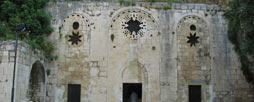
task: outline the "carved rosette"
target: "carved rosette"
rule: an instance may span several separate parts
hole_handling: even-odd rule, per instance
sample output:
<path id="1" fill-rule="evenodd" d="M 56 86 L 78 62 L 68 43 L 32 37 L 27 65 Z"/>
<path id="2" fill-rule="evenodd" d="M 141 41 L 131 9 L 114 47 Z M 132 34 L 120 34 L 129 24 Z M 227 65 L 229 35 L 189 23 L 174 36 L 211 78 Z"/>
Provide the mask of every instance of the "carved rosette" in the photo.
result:
<path id="1" fill-rule="evenodd" d="M 130 39 L 136 40 L 142 37 L 149 35 L 149 33 L 154 33 L 154 30 L 158 29 L 154 18 L 148 13 L 140 9 L 128 9 L 119 13 L 114 17 L 112 21 L 111 28 L 112 32 L 116 34 L 120 33 L 126 37 Z"/>

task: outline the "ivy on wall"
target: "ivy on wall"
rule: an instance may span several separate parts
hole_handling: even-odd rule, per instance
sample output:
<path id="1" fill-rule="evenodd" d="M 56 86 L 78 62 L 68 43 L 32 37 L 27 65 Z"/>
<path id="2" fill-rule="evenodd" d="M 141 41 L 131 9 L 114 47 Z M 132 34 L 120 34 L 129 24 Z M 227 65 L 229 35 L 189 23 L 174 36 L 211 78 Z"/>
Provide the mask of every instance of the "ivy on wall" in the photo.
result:
<path id="1" fill-rule="evenodd" d="M 249 83 L 254 84 L 254 10 L 254 1 L 252 0 L 232 0 L 229 5 L 229 7 L 226 11 L 224 15 L 228 20 L 229 21 L 228 28 L 228 36 L 230 40 L 234 45 L 234 48 L 237 53 L 238 53 L 241 64 L 241 68 L 245 77 Z"/>
<path id="2" fill-rule="evenodd" d="M 0 40 L 6 40 L 15 39 L 15 33 L 16 25 L 21 23 L 25 24 L 26 30 L 26 31 L 19 34 L 19 40 L 22 40 L 29 44 L 32 48 L 38 49 L 43 51 L 46 59 L 48 59 L 52 60 L 56 58 L 56 56 L 52 56 L 51 53 L 54 49 L 54 45 L 50 42 L 46 41 L 47 36 L 53 31 L 53 29 L 50 25 L 50 17 L 48 13 L 43 10 L 43 8 L 49 0 L 1 0 L 0 3 Z"/>

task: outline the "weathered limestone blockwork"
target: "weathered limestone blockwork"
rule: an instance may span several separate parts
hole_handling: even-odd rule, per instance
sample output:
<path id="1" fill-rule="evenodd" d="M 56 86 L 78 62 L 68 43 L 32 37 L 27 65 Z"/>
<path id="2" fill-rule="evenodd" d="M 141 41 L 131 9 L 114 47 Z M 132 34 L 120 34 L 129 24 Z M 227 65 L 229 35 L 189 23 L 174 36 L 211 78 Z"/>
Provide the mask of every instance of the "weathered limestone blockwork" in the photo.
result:
<path id="1" fill-rule="evenodd" d="M 81 93 L 81 102 L 97 102 L 101 101 L 114 102 L 122 102 L 123 92 L 123 83 L 142 83 L 142 96 L 143 102 L 187 102 L 189 98 L 188 85 L 201 85 L 201 94 L 202 102 L 220 102 L 224 101 L 228 102 L 240 100 L 244 102 L 251 101 L 253 91 L 247 89 L 252 87 L 247 84 L 240 70 L 239 62 L 227 38 L 227 33 L 226 22 L 222 16 L 222 12 L 215 13 L 214 10 L 220 10 L 217 5 L 194 4 L 173 4 L 173 10 L 166 10 L 147 9 L 139 6 L 123 7 L 117 3 L 111 2 L 95 2 L 83 3 L 72 2 L 66 3 L 49 4 L 46 9 L 52 14 L 53 19 L 52 23 L 55 28 L 61 27 L 63 25 L 68 23 L 70 28 L 75 21 L 84 22 L 84 25 L 89 25 L 90 30 L 83 33 L 89 37 L 80 39 L 83 47 L 88 49 L 78 50 L 79 46 L 72 46 L 65 43 L 68 39 L 61 37 L 61 33 L 71 34 L 69 28 L 62 28 L 54 32 L 50 38 L 57 43 L 58 48 L 57 52 L 60 58 L 56 66 L 52 66 L 58 70 L 57 85 L 62 94 L 56 93 L 56 102 L 67 102 L 67 95 L 68 91 L 66 85 L 72 83 L 71 81 L 79 79 L 82 86 Z M 88 21 L 77 18 L 68 21 L 64 19 L 67 15 L 83 14 Z M 79 69 L 81 74 L 74 73 L 72 77 L 70 73 Z M 137 29 L 133 29 L 128 26 L 138 24 Z M 76 56 L 68 60 L 67 56 L 76 54 Z M 207 9 L 211 9 L 208 13 Z M 73 51 L 70 54 L 69 50 Z M 236 92 L 233 90 L 240 90 Z"/>
<path id="2" fill-rule="evenodd" d="M 31 72 L 33 65 L 36 65 L 36 63 L 40 63 L 42 65 L 43 61 L 40 60 L 40 52 L 35 53 L 32 49 L 30 49 L 28 45 L 20 41 L 18 46 L 17 53 L 17 64 L 16 68 L 15 89 L 15 101 L 18 102 L 26 102 L 29 100 L 31 100 L 31 96 L 28 95 L 29 91 L 29 90 L 33 85 L 34 84 L 29 84 L 29 80 L 30 80 L 32 76 L 30 77 Z M 15 41 L 2 41 L 0 44 L 1 63 L 0 64 L 0 92 L 0 102 L 10 102 L 11 100 L 11 92 L 13 76 L 14 59 L 15 53 Z M 46 84 L 45 75 L 45 70 L 42 66 L 41 71 L 42 69 L 42 76 L 38 76 L 41 78 L 44 78 L 44 83 L 41 83 L 41 86 L 38 88 L 41 88 L 41 91 L 34 94 L 34 95 L 41 96 L 40 100 L 44 100 L 46 99 L 45 88 Z M 36 69 L 38 68 L 34 68 L 32 69 Z M 35 75 L 38 73 L 34 73 Z"/>
<path id="3" fill-rule="evenodd" d="M 227 35 L 222 34 L 227 31 L 226 22 L 220 17 L 212 18 L 213 25 L 212 25 L 214 29 L 213 32 L 213 41 L 214 45 L 210 46 L 213 48 L 212 53 L 212 59 L 213 57 L 212 64 L 212 76 L 211 81 L 214 86 L 213 90 L 217 93 L 213 96 L 215 102 L 225 101 L 238 102 L 249 102 L 253 101 L 253 91 L 251 90 L 253 87 L 247 83 L 239 67 L 240 67 L 239 61 L 235 52 L 231 49 L 234 49 L 227 39 Z M 216 20 L 219 19 L 221 20 Z M 217 25 L 220 24 L 219 26 Z M 225 70 L 220 70 L 223 69 Z"/>
<path id="4" fill-rule="evenodd" d="M 136 6 L 122 6 L 117 2 L 52 2 L 47 5 L 46 10 L 51 14 L 52 18 L 51 24 L 54 28 L 54 32 L 50 35 L 49 40 L 55 43 L 56 49 L 54 53 L 59 58 L 49 64 L 39 60 L 39 54 L 36 54 L 23 43 L 19 46 L 17 78 L 16 95 L 16 102 L 27 102 L 32 99 L 40 99 L 44 102 L 68 102 L 69 85 L 80 85 L 80 98 L 81 102 L 123 102 L 123 97 L 124 83 L 142 83 L 142 102 L 188 102 L 190 93 L 189 90 L 189 85 L 201 85 L 201 102 L 252 102 L 254 97 L 253 94 L 253 87 L 247 83 L 240 69 L 240 64 L 231 44 L 227 38 L 227 21 L 222 17 L 223 11 L 213 12 L 220 9 L 216 5 L 196 4 L 173 4 L 171 10 L 154 9 L 149 7 L 158 6 L 165 3 L 146 3 L 138 2 Z M 2 42 L 0 52 L 0 102 L 6 102 L 10 100 L 10 94 L 12 75 L 14 42 Z M 28 77 L 35 75 L 30 73 L 35 68 L 38 76 L 32 78 Z M 50 69 L 51 73 L 48 75 L 38 73 L 45 72 L 46 69 Z M 28 81 L 36 77 L 38 81 Z M 34 88 L 28 86 L 40 86 L 40 88 Z M 39 90 L 38 92 L 29 90 Z M 207 8 L 211 9 L 208 13 Z M 31 95 L 34 92 L 38 93 Z"/>
<path id="5" fill-rule="evenodd" d="M 177 26 L 178 52 L 178 90 L 179 92 L 178 97 L 178 101 L 180 102 L 189 100 L 188 99 L 188 89 L 188 85 L 201 85 L 202 87 L 202 100 L 204 101 L 209 98 L 209 89 L 207 88 L 210 82 L 211 76 L 210 59 L 209 36 L 210 34 L 208 24 L 201 17 L 193 15 L 189 16 L 182 17 Z"/>

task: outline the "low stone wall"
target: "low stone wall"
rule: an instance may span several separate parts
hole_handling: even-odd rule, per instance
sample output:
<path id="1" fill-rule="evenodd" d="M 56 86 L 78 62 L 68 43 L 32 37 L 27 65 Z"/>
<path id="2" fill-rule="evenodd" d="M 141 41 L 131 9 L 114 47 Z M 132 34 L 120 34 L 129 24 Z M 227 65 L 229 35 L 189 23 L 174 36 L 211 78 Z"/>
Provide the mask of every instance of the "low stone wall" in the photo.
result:
<path id="1" fill-rule="evenodd" d="M 15 88 L 15 98 L 16 102 L 27 102 L 29 99 L 27 93 L 28 93 L 30 74 L 33 64 L 37 61 L 41 61 L 39 62 L 44 63 L 41 59 L 42 55 L 41 57 L 40 51 L 35 52 L 35 51 L 31 49 L 28 45 L 23 42 L 19 42 L 17 50 L 17 60 L 16 69 Z M 14 61 L 15 53 L 15 41 L 11 40 L 7 41 L 1 41 L 0 44 L 0 102 L 10 102 L 11 100 L 11 92 L 13 76 Z"/>

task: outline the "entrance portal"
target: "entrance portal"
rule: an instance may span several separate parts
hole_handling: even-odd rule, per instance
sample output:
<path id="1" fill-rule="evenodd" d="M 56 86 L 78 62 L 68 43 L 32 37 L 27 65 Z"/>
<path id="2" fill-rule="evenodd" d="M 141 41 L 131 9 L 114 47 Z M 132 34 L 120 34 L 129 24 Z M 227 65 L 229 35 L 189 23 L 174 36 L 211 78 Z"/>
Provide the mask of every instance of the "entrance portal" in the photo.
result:
<path id="1" fill-rule="evenodd" d="M 189 102 L 201 102 L 201 85 L 189 85 Z"/>
<path id="2" fill-rule="evenodd" d="M 33 102 L 44 102 L 44 98 L 46 94 L 45 93 L 45 74 L 43 65 L 38 61 L 33 64 L 32 69 L 30 75 L 29 85 L 28 96 L 29 100 Z"/>
<path id="3" fill-rule="evenodd" d="M 81 85 L 79 84 L 68 84 L 68 102 L 80 102 L 81 89 Z"/>
<path id="4" fill-rule="evenodd" d="M 123 83 L 123 102 L 142 102 L 142 83 Z"/>

